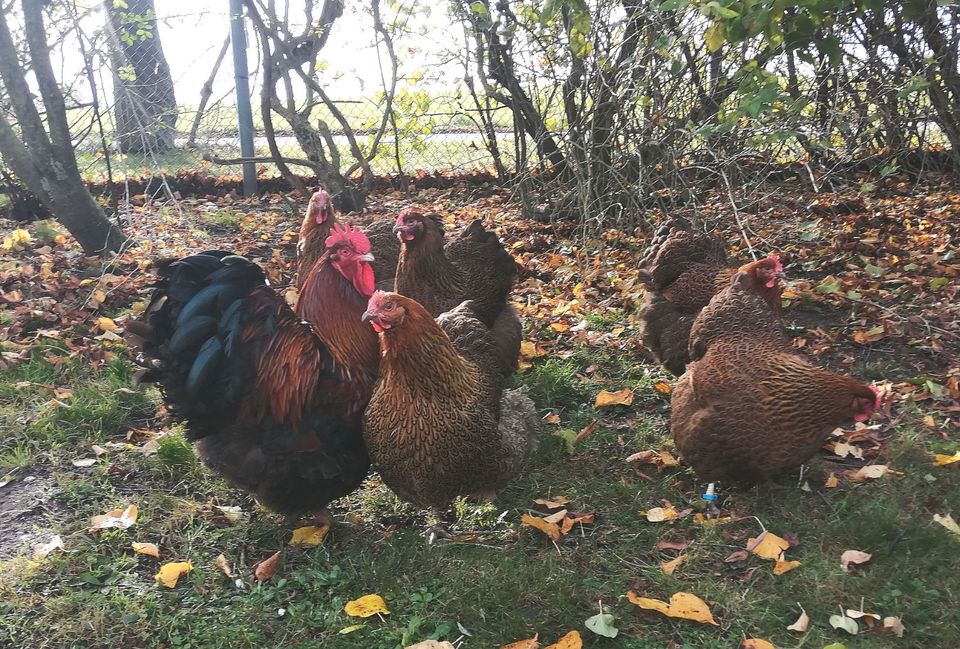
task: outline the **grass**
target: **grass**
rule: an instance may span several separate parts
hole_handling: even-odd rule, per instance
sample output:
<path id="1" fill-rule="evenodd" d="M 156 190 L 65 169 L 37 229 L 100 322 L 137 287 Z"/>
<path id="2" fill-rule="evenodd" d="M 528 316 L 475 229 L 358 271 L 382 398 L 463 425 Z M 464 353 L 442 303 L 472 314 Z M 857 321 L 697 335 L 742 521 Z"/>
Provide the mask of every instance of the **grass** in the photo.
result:
<path id="1" fill-rule="evenodd" d="M 467 629 L 466 647 L 494 647 L 538 633 L 545 645 L 572 628 L 580 629 L 588 647 L 729 649 L 746 637 L 766 638 L 780 647 L 821 647 L 836 642 L 871 648 L 960 646 L 959 540 L 932 521 L 932 514 L 960 510 L 960 471 L 931 468 L 920 406 L 907 408 L 885 458 L 901 475 L 824 490 L 821 476 L 810 479 L 810 493 L 790 482 L 724 495 L 724 507 L 747 517 L 723 527 L 696 526 L 689 516 L 672 523 L 649 524 L 638 513 L 668 500 L 678 507 L 699 507 L 699 488 L 687 470 L 644 471 L 648 479 L 622 460 L 633 451 L 671 446 L 665 428 L 668 400 L 649 386 L 663 377 L 624 355 L 581 349 L 567 359 L 540 359 L 516 381 L 528 385 L 541 408 L 561 412 L 561 426 L 547 426 L 527 472 L 502 493 L 494 509 L 458 503 L 453 514 L 462 541 L 428 546 L 421 535 L 422 514 L 400 502 L 375 480 L 339 507 L 337 524 L 322 546 L 308 550 L 286 547 L 277 576 L 265 583 L 236 582 L 213 564 L 223 553 L 243 580 L 254 563 L 285 547 L 291 528 L 204 470 L 178 433 L 163 439 L 155 456 L 116 450 L 89 469 L 76 469 L 69 460 L 89 454 L 89 444 L 120 439 L 152 410 L 155 393 L 118 391 L 130 384 L 131 366 L 120 357 L 95 371 L 74 360 L 54 364 L 39 354 L 0 377 L 0 460 L 6 468 L 36 463 L 49 468 L 59 489 L 53 513 L 33 523 L 61 534 L 68 549 L 35 564 L 25 556 L 0 563 L 0 647 L 303 647 L 393 649 L 431 638 L 455 640 Z M 560 495 L 571 498 L 570 508 L 597 514 L 597 522 L 553 543 L 534 530 L 518 527 L 520 514 L 534 507 L 533 498 Z M 664 600 L 677 591 L 692 591 L 709 602 L 720 627 L 668 620 L 639 610 L 624 598 L 629 589 Z M 728 563 L 723 560 L 761 531 L 760 522 L 773 533 L 795 533 L 801 544 L 788 552 L 802 567 L 774 577 L 771 563 L 754 558 Z M 875 632 L 849 638 L 826 623 L 839 607 L 860 608 L 904 618 L 906 638 Z M 152 580 L 160 562 L 130 550 L 131 541 L 157 542 L 163 561 L 192 561 L 195 569 L 176 589 L 160 589 Z M 141 517 L 128 531 L 87 532 L 89 517 L 128 503 L 138 504 Z M 367 593 L 382 594 L 392 614 L 363 620 L 344 615 L 344 603 Z M 596 390 L 626 385 L 636 390 L 634 406 L 598 412 L 589 405 Z M 616 640 L 604 640 L 584 629 L 584 620 L 599 611 L 600 601 L 621 632 Z M 658 565 L 676 554 L 656 550 L 657 541 L 688 540 L 687 561 L 671 576 Z M 838 557 L 847 548 L 871 552 L 874 559 L 855 575 L 842 572 Z M 599 426 L 570 452 L 553 428 L 578 429 L 596 418 Z M 800 613 L 798 602 L 813 620 L 806 636 L 784 630 Z M 52 388 L 71 391 L 68 408 L 47 408 Z M 244 517 L 231 525 L 215 505 L 241 505 Z"/>

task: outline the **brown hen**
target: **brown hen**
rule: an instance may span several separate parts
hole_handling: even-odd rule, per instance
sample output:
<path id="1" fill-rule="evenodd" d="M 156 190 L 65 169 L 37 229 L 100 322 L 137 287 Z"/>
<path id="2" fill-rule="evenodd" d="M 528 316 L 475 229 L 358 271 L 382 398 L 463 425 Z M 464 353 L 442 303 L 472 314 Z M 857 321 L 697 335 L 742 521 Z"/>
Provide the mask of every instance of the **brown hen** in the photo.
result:
<path id="1" fill-rule="evenodd" d="M 522 390 L 503 391 L 502 367 L 504 363 L 490 330 L 476 318 L 471 301 L 463 303 L 434 320 L 420 304 L 406 296 L 378 291 L 374 294 L 363 317 L 379 332 L 381 356 L 380 374 L 364 417 L 363 432 L 371 457 L 386 484 L 404 499 L 424 507 L 443 508 L 460 495 L 487 496 L 501 488 L 516 474 L 532 446 L 537 424 L 535 406 Z"/>
<path id="2" fill-rule="evenodd" d="M 689 333 L 694 320 L 715 294 L 726 287 L 731 277 L 739 271 L 755 274 L 763 296 L 778 313 L 780 306 L 782 266 L 775 255 L 737 267 L 729 261 L 723 241 L 717 237 L 693 230 L 687 220 L 675 217 L 657 231 L 640 265 L 640 277 L 647 283 L 647 292 L 639 314 L 641 325 L 641 337 L 644 344 L 667 370 L 678 376 L 683 373 L 689 359 L 688 352 Z"/>
<path id="3" fill-rule="evenodd" d="M 727 288 L 716 295 L 696 319 L 690 334 L 690 363 L 673 392 L 671 407 L 671 430 L 678 449 L 702 481 L 728 481 L 745 484 L 761 482 L 798 467 L 814 455 L 835 428 L 842 425 L 867 420 L 879 406 L 879 392 L 854 378 L 835 374 L 816 367 L 791 347 L 781 330 L 779 319 L 761 294 L 755 274 L 737 272 Z"/>

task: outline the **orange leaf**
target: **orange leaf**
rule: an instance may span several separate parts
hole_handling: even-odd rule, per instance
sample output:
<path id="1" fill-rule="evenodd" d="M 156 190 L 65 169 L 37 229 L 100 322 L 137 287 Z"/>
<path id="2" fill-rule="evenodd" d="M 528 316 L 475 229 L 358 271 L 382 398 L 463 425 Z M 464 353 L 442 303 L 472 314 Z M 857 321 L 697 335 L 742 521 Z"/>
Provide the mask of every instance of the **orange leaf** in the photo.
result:
<path id="1" fill-rule="evenodd" d="M 597 394 L 594 407 L 598 408 L 619 405 L 630 406 L 633 401 L 633 390 L 629 387 L 613 392 L 602 390 Z"/>
<path id="2" fill-rule="evenodd" d="M 744 639 L 741 645 L 741 649 L 777 649 L 774 645 L 768 641 L 761 639 L 754 638 L 750 639 Z"/>
<path id="3" fill-rule="evenodd" d="M 579 631 L 575 630 L 571 630 L 555 643 L 548 646 L 544 649 L 582 649 L 583 643 Z"/>
<path id="4" fill-rule="evenodd" d="M 193 570 L 192 562 L 175 562 L 164 564 L 155 576 L 156 582 L 168 588 L 172 588 L 176 587 L 180 577 L 187 574 Z"/>
<path id="5" fill-rule="evenodd" d="M 746 546 L 749 551 L 762 558 L 777 561 L 783 559 L 783 554 L 790 546 L 789 542 L 782 538 L 769 532 L 763 532 L 757 537 L 750 540 Z"/>
<path id="6" fill-rule="evenodd" d="M 534 634 L 536 635 L 532 638 L 511 643 L 510 644 L 501 646 L 500 649 L 538 649 L 539 645 L 538 634 Z"/>
<path id="7" fill-rule="evenodd" d="M 707 624 L 717 625 L 707 604 L 699 597 L 690 593 L 680 592 L 673 594 L 670 598 L 669 604 L 658 600 L 641 597 L 630 591 L 627 595 L 629 601 L 641 608 L 657 611 L 669 617 L 684 619 Z"/>
<path id="8" fill-rule="evenodd" d="M 547 522 L 540 518 L 528 515 L 524 513 L 521 518 L 521 526 L 529 526 L 538 529 L 554 541 L 560 540 L 561 535 L 559 527 L 554 523 Z"/>
<path id="9" fill-rule="evenodd" d="M 152 543 L 146 543 L 132 542 L 132 548 L 136 553 L 143 554 L 157 558 L 159 558 L 159 551 L 157 545 Z"/>
<path id="10" fill-rule="evenodd" d="M 671 384 L 665 381 L 658 381 L 652 384 L 655 391 L 661 394 L 667 395 L 671 393 L 673 388 L 672 388 Z"/>
<path id="11" fill-rule="evenodd" d="M 591 513 L 587 513 L 569 512 L 563 520 L 561 527 L 561 532 L 565 535 L 569 533 L 576 524 L 588 525 L 593 523 L 595 519 L 595 514 Z"/>
<path id="12" fill-rule="evenodd" d="M 801 565 L 801 561 L 791 561 L 777 560 L 773 570 L 773 573 L 778 576 L 795 569 Z"/>
<path id="13" fill-rule="evenodd" d="M 259 581 L 267 581 L 276 573 L 280 565 L 281 551 L 278 551 L 266 559 L 254 565 L 254 576 Z"/>
<path id="14" fill-rule="evenodd" d="M 682 554 L 674 559 L 660 563 L 661 570 L 668 575 L 672 575 L 675 571 L 681 564 L 686 559 L 686 555 Z"/>

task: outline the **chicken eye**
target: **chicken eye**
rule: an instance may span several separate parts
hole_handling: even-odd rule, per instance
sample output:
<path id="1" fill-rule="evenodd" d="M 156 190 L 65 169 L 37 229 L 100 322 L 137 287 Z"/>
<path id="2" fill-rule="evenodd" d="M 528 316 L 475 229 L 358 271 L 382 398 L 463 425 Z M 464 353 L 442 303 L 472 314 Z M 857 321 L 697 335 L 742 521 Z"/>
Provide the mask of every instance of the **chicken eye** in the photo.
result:
<path id="1" fill-rule="evenodd" d="M 352 250 L 348 248 L 345 248 L 341 249 L 340 253 L 345 256 L 349 256 L 353 254 Z"/>
<path id="2" fill-rule="evenodd" d="M 384 309 L 388 311 L 393 310 L 395 306 L 395 302 L 389 301 L 384 305 Z"/>

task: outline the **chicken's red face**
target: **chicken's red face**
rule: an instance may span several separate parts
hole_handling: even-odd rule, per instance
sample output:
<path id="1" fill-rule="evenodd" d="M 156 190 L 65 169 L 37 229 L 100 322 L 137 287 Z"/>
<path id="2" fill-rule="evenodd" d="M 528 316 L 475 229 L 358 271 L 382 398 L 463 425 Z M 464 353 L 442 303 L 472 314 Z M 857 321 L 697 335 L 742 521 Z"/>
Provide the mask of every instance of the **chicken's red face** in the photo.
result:
<path id="1" fill-rule="evenodd" d="M 868 420 L 876 410 L 880 409 L 881 401 L 881 395 L 879 391 L 872 386 L 864 386 L 864 389 L 854 394 L 851 404 L 854 422 L 863 422 Z"/>
<path id="2" fill-rule="evenodd" d="M 317 224 L 320 225 L 334 218 L 335 214 L 331 197 L 321 186 L 311 197 L 308 207 L 308 213 L 311 214 Z"/>
<path id="3" fill-rule="evenodd" d="M 406 314 L 406 310 L 401 301 L 401 296 L 395 293 L 389 293 L 377 290 L 368 301 L 368 306 L 362 317 L 363 322 L 369 322 L 377 333 L 384 332 L 402 324 Z"/>
<path id="4" fill-rule="evenodd" d="M 375 279 L 373 270 L 370 264 L 374 259 L 369 241 L 364 233 L 347 225 L 335 225 L 331 235 L 324 241 L 330 263 L 347 279 L 362 296 L 367 297 L 371 296 L 375 290 Z"/>
<path id="5" fill-rule="evenodd" d="M 774 288 L 784 275 L 783 267 L 777 255 L 772 254 L 756 263 L 754 270 L 759 284 L 767 288 Z"/>
<path id="6" fill-rule="evenodd" d="M 396 220 L 393 230 L 401 241 L 412 241 L 418 238 L 424 231 L 423 215 L 410 208 L 407 208 L 400 212 Z"/>

